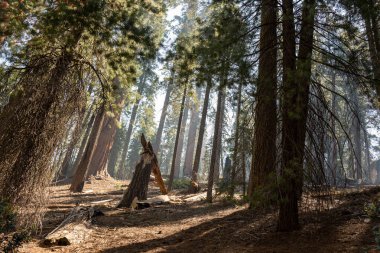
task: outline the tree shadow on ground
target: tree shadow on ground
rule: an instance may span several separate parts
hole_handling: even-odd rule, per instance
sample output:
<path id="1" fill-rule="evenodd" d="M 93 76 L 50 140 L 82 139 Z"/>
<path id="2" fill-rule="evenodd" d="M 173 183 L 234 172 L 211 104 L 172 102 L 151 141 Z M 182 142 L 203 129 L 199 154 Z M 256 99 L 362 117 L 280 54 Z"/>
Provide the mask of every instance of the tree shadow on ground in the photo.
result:
<path id="1" fill-rule="evenodd" d="M 316 213 L 308 213 L 301 216 L 304 226 L 301 230 L 289 233 L 282 233 L 276 232 L 276 218 L 274 213 L 261 213 L 250 210 L 237 211 L 227 216 L 211 220 L 171 235 L 151 240 L 110 248 L 102 251 L 102 253 L 127 252 L 145 252 L 149 251 L 162 252 L 260 252 L 290 252 L 294 253 L 301 252 L 319 253 L 332 252 L 357 252 L 361 249 L 360 241 L 361 237 L 357 238 L 359 231 L 346 231 L 345 228 L 355 228 L 352 223 L 363 229 L 363 205 L 370 198 L 370 194 L 365 192 L 346 196 L 347 201 L 332 209 Z"/>
<path id="2" fill-rule="evenodd" d="M 96 226 L 113 228 L 131 226 L 138 228 L 143 227 L 156 226 L 172 224 L 178 224 L 178 222 L 183 220 L 204 215 L 211 215 L 214 213 L 235 207 L 231 204 L 227 203 L 219 203 L 211 204 L 203 202 L 196 202 L 198 203 L 186 204 L 164 204 L 140 210 L 131 211 L 130 209 L 118 209 L 119 211 L 115 213 L 115 208 L 104 209 L 106 214 L 105 216 L 99 217 L 96 221 Z M 111 211 L 110 215 L 106 211 Z"/>

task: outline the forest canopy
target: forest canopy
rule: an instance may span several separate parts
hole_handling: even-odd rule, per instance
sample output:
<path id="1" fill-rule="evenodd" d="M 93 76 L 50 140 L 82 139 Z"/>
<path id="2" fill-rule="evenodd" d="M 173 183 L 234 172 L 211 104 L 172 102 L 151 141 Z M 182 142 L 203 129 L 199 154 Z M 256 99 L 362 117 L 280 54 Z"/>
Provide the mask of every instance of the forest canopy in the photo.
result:
<path id="1" fill-rule="evenodd" d="M 173 203 L 190 195 L 202 202 L 218 203 L 222 200 L 243 205 L 251 213 L 260 210 L 274 210 L 276 232 L 287 232 L 303 229 L 304 207 L 311 201 L 310 210 L 315 211 L 334 202 L 334 197 L 338 192 L 353 188 L 359 192 L 374 189 L 380 182 L 380 131 L 379 127 L 380 89 L 380 6 L 379 0 L 305 0 L 301 1 L 283 0 L 116 0 L 58 0 L 40 1 L 0 0 L 0 234 L 24 231 L 32 235 L 45 230 L 44 225 L 49 216 L 49 202 L 53 203 L 59 187 L 63 187 L 70 198 L 82 200 L 69 214 L 91 220 L 93 210 L 82 201 L 88 187 L 96 186 L 97 180 L 107 185 L 122 185 L 117 197 L 110 200 L 114 209 L 134 209 L 154 205 L 146 199 L 159 194 L 166 196 L 160 203 Z M 49 235 L 68 224 L 63 223 Z"/>

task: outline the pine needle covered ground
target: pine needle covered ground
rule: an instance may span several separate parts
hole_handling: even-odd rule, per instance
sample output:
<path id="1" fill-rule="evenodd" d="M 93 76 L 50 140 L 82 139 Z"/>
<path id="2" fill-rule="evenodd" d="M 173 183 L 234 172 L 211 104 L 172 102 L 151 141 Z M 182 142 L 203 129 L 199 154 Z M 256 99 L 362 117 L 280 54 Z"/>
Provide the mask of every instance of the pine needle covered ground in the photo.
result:
<path id="1" fill-rule="evenodd" d="M 186 195 L 175 190 L 170 194 L 171 203 L 156 206 L 139 210 L 134 210 L 115 207 L 122 196 L 123 190 L 128 185 L 128 181 L 104 180 L 92 180 L 90 184 L 86 184 L 83 193 L 73 194 L 68 191 L 69 185 L 55 186 L 50 187 L 51 193 L 51 200 L 44 221 L 44 229 L 40 237 L 36 236 L 30 242 L 23 245 L 20 251 L 29 253 L 40 252 L 189 252 L 307 252 L 376 252 L 375 234 L 373 229 L 376 225 L 376 211 L 373 207 L 380 196 L 380 188 L 374 187 L 364 187 L 360 189 L 343 190 L 336 193 L 331 203 L 316 211 L 308 204 L 300 216 L 304 227 L 300 230 L 292 233 L 282 233 L 276 232 L 276 213 L 269 210 L 248 210 L 246 204 L 234 204 L 221 197 L 211 205 L 201 200 L 204 195 Z M 79 205 L 88 206 L 95 202 L 104 200 L 105 202 L 96 204 L 105 215 L 96 217 L 91 228 L 92 233 L 84 243 L 77 245 L 46 247 L 41 244 L 42 237 L 57 227 L 74 206 Z M 149 197 L 160 194 L 158 188 L 150 186 Z M 318 196 L 307 203 L 319 203 L 316 199 L 322 196 Z M 370 220 L 369 216 L 375 217 Z"/>

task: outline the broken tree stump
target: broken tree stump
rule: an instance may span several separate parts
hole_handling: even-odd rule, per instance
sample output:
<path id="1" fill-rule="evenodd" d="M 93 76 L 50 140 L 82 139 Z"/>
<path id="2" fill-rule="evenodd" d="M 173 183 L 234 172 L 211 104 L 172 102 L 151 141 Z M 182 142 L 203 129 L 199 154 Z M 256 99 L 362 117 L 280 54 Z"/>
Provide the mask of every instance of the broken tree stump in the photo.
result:
<path id="1" fill-rule="evenodd" d="M 154 176 L 162 194 L 168 194 L 162 178 L 155 153 L 154 152 L 151 143 L 146 141 L 144 134 L 142 134 L 141 139 L 141 143 L 143 147 L 143 151 L 141 155 L 139 163 L 136 165 L 135 172 L 126 192 L 125 192 L 121 201 L 117 207 L 130 207 L 136 196 L 139 201 L 147 199 L 148 186 L 150 178 L 150 174 L 153 172 Z"/>
<path id="2" fill-rule="evenodd" d="M 92 231 L 91 226 L 91 222 L 93 217 L 103 214 L 98 210 L 94 209 L 94 207 L 84 207 L 78 206 L 73 208 L 69 214 L 61 223 L 61 224 L 46 236 L 43 241 L 43 244 L 47 246 L 53 246 L 57 245 L 60 246 L 64 246 L 74 244 L 79 244 L 86 240 L 90 235 Z"/>

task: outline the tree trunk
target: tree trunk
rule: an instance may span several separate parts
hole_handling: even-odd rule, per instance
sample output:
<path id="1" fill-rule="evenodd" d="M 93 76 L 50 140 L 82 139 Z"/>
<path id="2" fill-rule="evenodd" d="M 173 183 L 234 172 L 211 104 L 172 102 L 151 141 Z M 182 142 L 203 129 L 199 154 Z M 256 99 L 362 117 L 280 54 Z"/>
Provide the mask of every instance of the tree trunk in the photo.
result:
<path id="1" fill-rule="evenodd" d="M 157 155 L 159 155 L 160 147 L 161 144 L 163 131 L 168 109 L 170 97 L 171 93 L 173 88 L 172 87 L 173 83 L 169 84 L 167 88 L 164 102 L 161 114 L 159 125 L 157 131 L 154 145 L 154 149 Z M 172 77 L 173 79 L 173 74 Z"/>
<path id="2" fill-rule="evenodd" d="M 183 151 L 184 142 L 186 127 L 188 115 L 189 110 L 188 105 L 189 100 L 187 99 L 186 98 L 185 106 L 183 114 L 182 122 L 181 126 L 180 133 L 177 150 L 175 166 L 174 178 L 179 178 L 180 176 L 181 166 L 181 162 Z"/>
<path id="3" fill-rule="evenodd" d="M 293 72 L 295 77 L 294 81 L 284 81 L 283 113 L 282 138 L 282 148 L 281 185 L 279 186 L 280 206 L 278 225 L 278 231 L 291 231 L 299 228 L 298 209 L 298 201 L 302 195 L 303 177 L 303 168 L 306 128 L 308 113 L 309 94 L 311 73 L 311 61 L 313 42 L 314 23 L 316 3 L 315 0 L 305 0 L 303 5 L 300 38 L 299 53 L 297 63 L 297 70 Z M 288 31 L 284 31 L 284 37 L 292 36 Z M 295 41 L 288 44 L 293 47 Z M 284 47 L 284 57 L 287 49 Z"/>
<path id="4" fill-rule="evenodd" d="M 73 166 L 72 169 L 71 173 L 69 173 L 69 177 L 70 177 L 74 175 L 79 164 L 82 158 L 84 150 L 85 150 L 91 131 L 91 130 L 93 127 L 94 122 L 96 115 L 96 114 L 91 112 L 91 110 L 88 112 L 92 114 L 90 119 L 87 124 L 86 130 L 83 136 L 80 148 L 79 149 L 78 153 Z"/>
<path id="5" fill-rule="evenodd" d="M 252 163 L 251 167 L 250 180 L 248 191 L 248 195 L 252 198 L 253 194 L 256 189 L 266 187 L 269 182 L 270 176 L 274 176 L 275 172 L 276 146 L 276 130 L 277 120 L 276 105 L 277 73 L 277 35 L 276 31 L 277 17 L 277 0 L 263 0 L 261 3 L 261 20 L 260 43 L 260 51 L 259 70 L 257 84 L 255 116 L 255 124 L 253 142 Z"/>
<path id="6" fill-rule="evenodd" d="M 247 194 L 246 193 L 246 161 L 245 152 L 243 149 L 242 154 L 241 162 L 242 164 L 242 179 L 243 177 L 242 182 L 243 180 L 242 191 L 243 195 Z"/>
<path id="7" fill-rule="evenodd" d="M 351 87 L 351 91 L 350 93 L 352 101 L 354 114 L 353 117 L 353 123 L 352 127 L 353 133 L 353 146 L 354 154 L 354 164 L 355 178 L 359 180 L 362 180 L 362 151 L 361 136 L 360 115 L 361 113 L 359 104 L 359 100 L 358 96 L 357 91 L 355 87 Z"/>
<path id="8" fill-rule="evenodd" d="M 129 148 L 130 141 L 132 137 L 133 128 L 135 123 L 136 118 L 139 105 L 141 99 L 139 98 L 138 98 L 135 103 L 132 109 L 132 111 L 126 135 L 125 144 L 122 151 L 121 160 L 119 167 L 119 170 L 125 170 L 126 168 L 126 160 Z M 143 75 L 142 80 L 138 88 L 138 96 L 141 96 L 143 91 L 145 87 L 146 75 Z"/>
<path id="9" fill-rule="evenodd" d="M 80 137 L 80 134 L 82 130 L 84 123 L 88 122 L 87 121 L 90 116 L 91 112 L 89 111 L 84 119 L 82 121 L 82 116 L 85 112 L 86 108 L 83 108 L 83 109 L 81 113 L 83 114 L 78 117 L 76 124 L 75 122 L 75 127 L 72 133 L 71 141 L 70 142 L 67 149 L 61 168 L 60 174 L 60 178 L 58 179 L 68 178 L 68 173 L 71 168 L 72 159 L 74 149 L 77 144 Z"/>
<path id="10" fill-rule="evenodd" d="M 70 189 L 73 192 L 82 192 L 84 185 L 84 181 L 86 173 L 87 172 L 95 150 L 98 142 L 98 140 L 104 120 L 105 112 L 104 106 L 102 106 L 96 116 L 88 142 L 82 158 L 79 164 L 75 174 L 73 178 L 72 183 Z"/>
<path id="11" fill-rule="evenodd" d="M 36 191 L 43 191 L 45 186 L 50 182 L 52 174 L 50 160 L 56 147 L 54 143 L 60 143 L 64 135 L 63 127 L 76 110 L 83 93 L 82 87 L 77 86 L 69 87 L 64 83 L 72 63 L 73 57 L 71 53 L 63 49 L 60 56 L 41 62 L 37 59 L 30 59 L 30 65 L 31 71 L 23 73 L 21 84 L 24 90 L 20 90 L 3 109 L 0 118 L 1 123 L 0 128 L 0 195 L 12 202 L 18 204 L 29 203 L 35 200 L 28 198 L 35 194 L 40 194 Z"/>
<path id="12" fill-rule="evenodd" d="M 360 12 L 365 24 L 365 29 L 368 41 L 369 50 L 372 66 L 374 80 L 374 84 L 376 91 L 378 99 L 377 106 L 380 107 L 380 43 L 379 41 L 380 39 L 378 31 L 378 23 L 376 19 L 376 14 L 377 12 L 374 6 L 372 1 L 366 1 L 361 4 L 358 1 Z"/>
<path id="13" fill-rule="evenodd" d="M 332 185 L 337 187 L 337 142 L 334 137 L 331 137 L 331 152 L 329 152 L 329 166 L 331 171 L 332 181 Z M 336 116 L 337 114 L 337 97 L 335 93 L 336 91 L 336 74 L 335 70 L 333 70 L 332 77 L 332 97 L 331 110 Z M 330 122 L 331 122 L 331 128 L 334 133 L 335 133 L 335 119 L 332 115 Z"/>
<path id="14" fill-rule="evenodd" d="M 204 135 L 206 128 L 206 121 L 209 103 L 210 92 L 211 88 L 211 78 L 209 78 L 206 89 L 205 94 L 202 112 L 201 120 L 199 129 L 197 145 L 195 155 L 193 168 L 192 173 L 192 182 L 193 182 L 189 187 L 189 191 L 190 193 L 194 193 L 200 188 L 195 186 L 199 185 L 198 184 L 198 177 L 199 167 L 201 159 L 202 148 L 203 144 Z"/>
<path id="15" fill-rule="evenodd" d="M 180 158 L 177 157 L 177 152 L 181 130 L 182 120 L 184 112 L 185 103 L 187 92 L 187 86 L 185 86 L 181 104 L 180 113 L 178 120 L 175 143 L 173 153 L 171 168 L 168 185 L 168 188 L 169 192 L 172 188 L 172 184 L 174 179 L 175 168 L 176 164 L 176 160 Z"/>
<path id="16" fill-rule="evenodd" d="M 151 172 L 153 171 L 157 181 L 163 194 L 167 194 L 167 192 L 162 179 L 158 165 L 156 155 L 155 155 L 151 144 L 146 142 L 144 135 L 141 135 L 141 143 L 143 147 L 143 151 L 140 158 L 140 162 L 136 165 L 135 172 L 132 179 L 127 191 L 125 192 L 121 201 L 118 205 L 118 207 L 130 207 L 134 199 L 137 198 L 137 200 L 143 200 L 147 199 L 148 186 Z"/>
<path id="17" fill-rule="evenodd" d="M 123 136 L 123 132 L 122 128 L 118 128 L 116 131 L 114 145 L 112 145 L 112 149 L 111 150 L 108 162 L 108 166 L 107 166 L 109 174 L 113 177 L 116 178 L 116 167 L 118 159 L 120 155 L 122 143 Z"/>
<path id="18" fill-rule="evenodd" d="M 234 146 L 233 155 L 233 161 L 231 175 L 231 183 L 229 189 L 229 195 L 232 196 L 234 195 L 235 187 L 236 172 L 238 168 L 238 156 L 239 144 L 240 127 L 240 123 L 241 103 L 242 83 L 242 81 L 240 81 L 238 89 L 238 95 L 237 108 L 235 126 Z"/>
<path id="19" fill-rule="evenodd" d="M 186 177 L 191 177 L 192 167 L 194 155 L 195 147 L 196 136 L 199 120 L 199 107 L 195 102 L 191 108 L 191 115 L 188 133 L 187 142 L 184 165 L 183 166 L 183 175 Z M 200 96 L 201 96 L 199 87 L 197 87 L 197 100 L 200 100 Z"/>
<path id="20" fill-rule="evenodd" d="M 122 109 L 125 103 L 125 93 L 124 89 L 120 86 L 120 82 L 118 78 L 115 78 L 114 83 L 113 97 L 115 97 L 115 103 L 114 108 L 110 108 L 113 112 L 113 116 L 105 114 L 103 123 L 96 148 L 94 151 L 94 154 L 90 163 L 86 178 L 88 179 L 91 175 L 101 174 L 107 176 L 108 174 L 106 169 L 107 167 L 107 163 L 114 141 L 117 128 L 117 121 L 119 121 Z"/>
<path id="21" fill-rule="evenodd" d="M 220 141 L 222 137 L 222 131 L 224 111 L 224 104 L 225 100 L 224 87 L 221 87 L 218 92 L 218 96 L 217 107 L 215 122 L 213 141 L 213 145 L 212 149 L 211 160 L 208 178 L 207 201 L 211 203 L 212 201 L 212 193 L 216 171 L 218 174 L 220 169 L 216 167 L 219 166 L 221 150 Z"/>
<path id="22" fill-rule="evenodd" d="M 367 174 L 369 184 L 370 183 L 372 183 L 371 171 L 370 164 L 371 166 L 370 149 L 370 143 L 367 130 L 366 127 L 365 127 L 363 131 L 363 135 L 365 147 L 364 153 L 365 151 L 365 166 L 366 164 L 365 170 Z"/>

